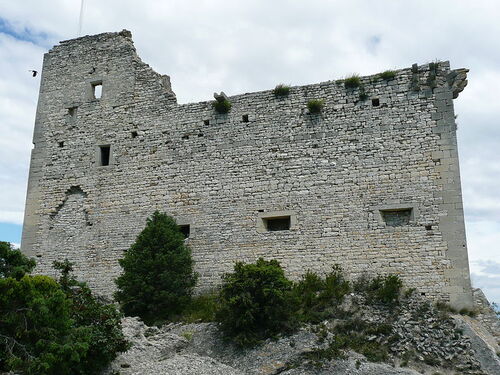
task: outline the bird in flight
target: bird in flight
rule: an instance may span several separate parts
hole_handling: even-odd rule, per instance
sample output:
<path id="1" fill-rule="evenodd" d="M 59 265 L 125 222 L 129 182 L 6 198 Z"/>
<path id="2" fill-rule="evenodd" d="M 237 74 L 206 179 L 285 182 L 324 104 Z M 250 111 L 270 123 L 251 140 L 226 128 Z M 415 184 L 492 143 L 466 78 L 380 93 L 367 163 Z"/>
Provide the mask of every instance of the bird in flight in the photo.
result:
<path id="1" fill-rule="evenodd" d="M 35 77 L 36 77 L 36 76 L 38 72 L 35 70 L 29 70 L 29 72 L 32 72 L 32 76 Z"/>

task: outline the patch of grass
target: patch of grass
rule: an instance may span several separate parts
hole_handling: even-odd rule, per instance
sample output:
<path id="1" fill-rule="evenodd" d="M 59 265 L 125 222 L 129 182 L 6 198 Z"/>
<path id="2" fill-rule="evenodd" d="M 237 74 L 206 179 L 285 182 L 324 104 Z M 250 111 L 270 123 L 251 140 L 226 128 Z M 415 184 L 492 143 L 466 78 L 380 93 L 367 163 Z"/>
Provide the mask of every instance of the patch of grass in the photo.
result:
<path id="1" fill-rule="evenodd" d="M 355 74 L 349 77 L 344 80 L 344 84 L 345 88 L 349 89 L 353 89 L 358 87 L 361 85 L 361 81 L 359 75 Z"/>
<path id="2" fill-rule="evenodd" d="M 186 323 L 203 322 L 211 322 L 215 321 L 215 314 L 219 307 L 218 302 L 218 297 L 217 293 L 214 292 L 206 294 L 200 295 L 193 297 L 190 303 L 187 307 L 183 312 L 179 320 Z"/>
<path id="3" fill-rule="evenodd" d="M 324 106 L 324 100 L 320 99 L 312 99 L 308 101 L 307 106 L 309 113 L 313 114 L 317 114 L 321 112 L 323 110 Z"/>
<path id="4" fill-rule="evenodd" d="M 232 106 L 231 102 L 228 100 L 224 100 L 222 101 L 214 101 L 212 104 L 215 110 L 220 114 L 225 114 L 229 112 L 231 110 Z"/>
<path id="5" fill-rule="evenodd" d="M 182 332 L 181 336 L 184 337 L 187 341 L 191 341 L 193 337 L 194 333 L 193 331 L 185 331 L 183 332 Z"/>
<path id="6" fill-rule="evenodd" d="M 396 72 L 392 70 L 387 70 L 379 74 L 379 77 L 384 80 L 391 80 L 395 78 L 396 74 Z"/>
<path id="7" fill-rule="evenodd" d="M 289 94 L 290 90 L 290 86 L 283 84 L 278 84 L 274 89 L 274 95 L 277 97 L 287 96 Z"/>

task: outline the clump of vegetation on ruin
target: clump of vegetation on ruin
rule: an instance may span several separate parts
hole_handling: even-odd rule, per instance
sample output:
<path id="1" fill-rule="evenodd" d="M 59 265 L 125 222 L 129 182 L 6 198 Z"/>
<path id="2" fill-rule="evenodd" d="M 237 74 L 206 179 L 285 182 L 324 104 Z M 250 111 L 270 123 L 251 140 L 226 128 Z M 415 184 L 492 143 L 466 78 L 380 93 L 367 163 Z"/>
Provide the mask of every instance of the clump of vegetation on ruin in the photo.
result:
<path id="1" fill-rule="evenodd" d="M 114 298 L 119 302 L 124 313 L 129 316 L 138 316 L 148 324 L 159 324 L 165 321 L 171 320 L 182 313 L 185 308 L 191 303 L 192 293 L 198 276 L 193 269 L 194 264 L 190 250 L 184 242 L 184 237 L 174 219 L 166 214 L 156 211 L 147 221 L 145 229 L 138 236 L 135 242 L 126 252 L 123 258 L 118 261 L 123 269 L 123 274 L 116 279 L 117 290 Z"/>
<path id="2" fill-rule="evenodd" d="M 13 372 L 31 375 L 59 374 L 63 375 L 78 374 L 85 375 L 98 373 L 110 363 L 119 353 L 129 349 L 121 329 L 121 315 L 113 304 L 108 304 L 92 294 L 86 284 L 76 281 L 72 275 L 72 264 L 68 261 L 56 262 L 55 266 L 63 273 L 59 280 L 39 275 L 33 276 L 29 274 L 34 265 L 34 261 L 26 258 L 3 241 L 0 245 L 0 262 L 2 269 L 0 280 L 0 372 Z"/>
<path id="3" fill-rule="evenodd" d="M 283 84 L 278 84 L 274 89 L 274 95 L 277 97 L 281 97 L 286 96 L 289 94 L 290 90 L 290 86 Z"/>
<path id="4" fill-rule="evenodd" d="M 307 106 L 308 109 L 310 114 L 318 114 L 323 110 L 324 106 L 324 100 L 320 99 L 312 99 L 308 101 Z"/>
<path id="5" fill-rule="evenodd" d="M 254 263 L 248 264 L 237 262 L 234 267 L 234 272 L 223 275 L 223 285 L 220 292 L 220 308 L 216 315 L 217 320 L 224 335 L 237 345 L 244 347 L 253 346 L 265 339 L 290 330 L 295 325 L 294 304 L 290 299 L 293 283 L 285 277 L 284 272 L 276 260 L 267 261 L 261 258 Z"/>
<path id="6" fill-rule="evenodd" d="M 396 75 L 396 71 L 392 70 L 387 70 L 379 74 L 379 77 L 384 80 L 390 80 L 394 79 Z"/>
<path id="7" fill-rule="evenodd" d="M 220 114 L 224 114 L 228 113 L 231 109 L 232 108 L 232 104 L 229 100 L 225 99 L 221 101 L 215 100 L 212 104 L 216 112 Z"/>
<path id="8" fill-rule="evenodd" d="M 360 75 L 354 74 L 353 75 L 349 77 L 344 80 L 344 85 L 346 89 L 353 89 L 359 87 L 361 84 L 361 80 L 359 76 Z"/>

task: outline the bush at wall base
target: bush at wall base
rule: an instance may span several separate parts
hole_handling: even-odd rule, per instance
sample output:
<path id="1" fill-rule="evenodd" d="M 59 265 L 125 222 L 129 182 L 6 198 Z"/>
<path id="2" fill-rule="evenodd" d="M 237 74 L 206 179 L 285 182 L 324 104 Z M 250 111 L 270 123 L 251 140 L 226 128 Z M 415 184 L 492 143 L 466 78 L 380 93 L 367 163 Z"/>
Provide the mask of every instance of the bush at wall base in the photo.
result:
<path id="1" fill-rule="evenodd" d="M 118 290 L 115 294 L 115 298 L 120 304 L 125 315 L 132 316 L 138 316 L 147 324 L 158 324 L 178 317 L 191 301 L 192 292 L 197 280 L 197 275 L 193 270 L 194 263 L 192 258 L 190 249 L 184 244 L 184 237 L 174 219 L 163 213 L 156 211 L 147 221 L 145 229 L 138 236 L 134 243 L 119 262 L 123 269 L 123 274 L 117 278 L 116 283 Z"/>

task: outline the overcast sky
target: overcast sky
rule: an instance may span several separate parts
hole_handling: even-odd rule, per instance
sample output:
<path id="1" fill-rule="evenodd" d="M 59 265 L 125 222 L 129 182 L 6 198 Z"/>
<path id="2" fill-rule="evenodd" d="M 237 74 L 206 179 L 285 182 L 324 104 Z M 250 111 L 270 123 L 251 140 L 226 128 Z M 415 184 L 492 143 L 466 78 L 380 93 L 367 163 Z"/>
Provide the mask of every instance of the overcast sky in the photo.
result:
<path id="1" fill-rule="evenodd" d="M 173 88 L 180 103 L 212 99 L 212 92 L 223 90 L 229 95 L 268 89 L 281 82 L 298 85 L 342 78 L 352 73 L 367 74 L 439 60 L 450 60 L 452 68 L 469 67 L 469 85 L 455 102 L 458 125 L 459 148 L 470 263 L 474 286 L 481 287 L 491 300 L 500 302 L 500 85 L 500 2 L 493 0 L 414 1 L 252 0 L 215 1 L 211 0 L 85 0 L 82 24 L 82 35 L 130 29 L 139 55 L 159 73 L 170 75 Z M 40 77 L 30 77 L 29 69 L 41 70 L 43 54 L 59 41 L 77 37 L 81 0 L 0 0 L 0 239 L 19 243 L 22 223 L 32 135 Z"/>

